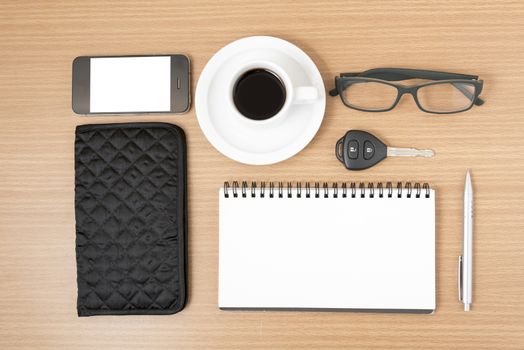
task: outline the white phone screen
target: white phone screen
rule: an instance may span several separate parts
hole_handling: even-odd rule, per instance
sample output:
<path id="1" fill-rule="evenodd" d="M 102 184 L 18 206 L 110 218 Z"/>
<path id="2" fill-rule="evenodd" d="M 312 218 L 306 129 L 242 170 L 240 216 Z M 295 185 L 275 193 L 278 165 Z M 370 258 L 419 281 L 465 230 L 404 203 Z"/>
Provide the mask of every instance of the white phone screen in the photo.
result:
<path id="1" fill-rule="evenodd" d="M 94 113 L 121 112 L 169 112 L 171 108 L 171 56 L 153 56 L 151 57 L 123 57 L 91 58 L 90 63 L 90 112 Z"/>

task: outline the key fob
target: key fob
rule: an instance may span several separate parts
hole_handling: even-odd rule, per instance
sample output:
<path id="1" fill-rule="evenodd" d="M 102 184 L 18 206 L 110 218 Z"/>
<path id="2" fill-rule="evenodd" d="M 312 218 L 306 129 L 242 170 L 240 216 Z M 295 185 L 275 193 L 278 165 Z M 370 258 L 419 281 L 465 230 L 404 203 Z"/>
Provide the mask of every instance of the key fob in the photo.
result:
<path id="1" fill-rule="evenodd" d="M 373 166 L 382 160 L 387 157 L 387 146 L 377 138 L 368 132 L 357 130 L 350 130 L 342 138 L 337 141 L 335 153 L 338 160 L 344 164 L 347 169 L 352 170 L 361 170 L 369 168 Z"/>

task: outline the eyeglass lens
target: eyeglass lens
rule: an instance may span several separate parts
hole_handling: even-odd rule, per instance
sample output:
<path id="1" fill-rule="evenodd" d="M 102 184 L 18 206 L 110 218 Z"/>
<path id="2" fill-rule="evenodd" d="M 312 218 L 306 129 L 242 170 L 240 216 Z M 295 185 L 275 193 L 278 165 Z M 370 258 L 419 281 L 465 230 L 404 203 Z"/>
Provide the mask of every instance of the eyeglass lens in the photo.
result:
<path id="1" fill-rule="evenodd" d="M 458 82 L 451 83 L 442 83 L 424 86 L 418 89 L 417 95 L 420 106 L 427 111 L 438 112 L 449 112 L 460 111 L 471 107 L 474 101 L 475 91 L 475 87 L 473 84 Z"/>
<path id="2" fill-rule="evenodd" d="M 371 111 L 377 111 L 387 109 L 391 107 L 397 99 L 398 91 L 394 86 L 378 82 L 360 81 L 347 85 L 343 92 L 342 97 L 346 103 L 354 107 Z"/>

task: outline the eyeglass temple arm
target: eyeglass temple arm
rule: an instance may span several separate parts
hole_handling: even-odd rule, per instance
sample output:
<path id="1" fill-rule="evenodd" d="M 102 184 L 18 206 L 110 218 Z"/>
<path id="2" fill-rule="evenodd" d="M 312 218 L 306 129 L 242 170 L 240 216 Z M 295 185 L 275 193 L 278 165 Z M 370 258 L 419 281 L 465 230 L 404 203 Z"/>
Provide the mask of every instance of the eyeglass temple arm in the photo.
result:
<path id="1" fill-rule="evenodd" d="M 417 78 L 419 79 L 438 80 L 461 79 L 477 80 L 479 76 L 454 73 L 426 70 L 422 70 L 398 68 L 377 68 L 358 73 L 342 73 L 340 77 L 363 77 L 374 78 L 389 81 L 398 81 Z M 453 86 L 463 93 L 468 99 L 473 100 L 474 96 L 471 92 L 459 84 L 455 83 Z M 481 98 L 477 97 L 474 102 L 477 105 L 481 105 L 485 102 Z"/>
<path id="2" fill-rule="evenodd" d="M 460 79 L 466 79 L 477 80 L 479 76 L 454 73 L 426 70 L 409 69 L 401 68 L 377 68 L 358 73 L 342 73 L 341 76 L 354 76 L 374 78 L 390 81 L 397 81 L 416 78 L 422 79 L 437 80 Z"/>
<path id="3" fill-rule="evenodd" d="M 335 97 L 333 96 L 338 96 L 339 94 L 337 87 L 334 88 L 329 91 L 329 95 Z"/>
<path id="4" fill-rule="evenodd" d="M 485 101 L 478 97 L 475 99 L 475 95 L 461 84 L 459 83 L 452 83 L 453 86 L 458 90 L 471 101 L 473 101 L 474 99 L 474 104 L 478 106 L 483 105 Z"/>

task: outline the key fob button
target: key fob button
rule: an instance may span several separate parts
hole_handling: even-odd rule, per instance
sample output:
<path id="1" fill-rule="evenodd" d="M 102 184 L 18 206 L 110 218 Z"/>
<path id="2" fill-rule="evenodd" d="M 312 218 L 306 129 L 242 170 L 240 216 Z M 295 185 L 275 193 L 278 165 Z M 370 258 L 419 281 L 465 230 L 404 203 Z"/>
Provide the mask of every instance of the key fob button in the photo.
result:
<path id="1" fill-rule="evenodd" d="M 365 141 L 364 146 L 364 150 L 363 155 L 364 153 L 364 159 L 367 160 L 371 159 L 374 155 L 375 151 L 375 148 L 372 142 L 368 141 Z"/>
<path id="2" fill-rule="evenodd" d="M 358 141 L 354 140 L 350 140 L 348 143 L 348 155 L 350 159 L 357 159 L 358 157 Z"/>

